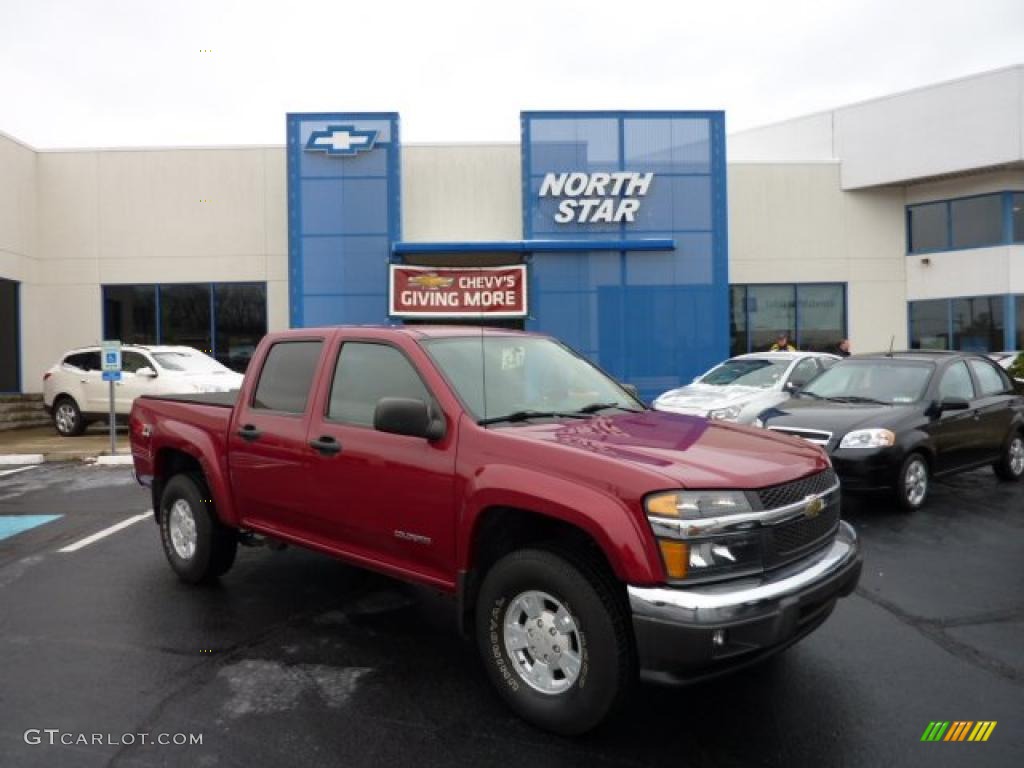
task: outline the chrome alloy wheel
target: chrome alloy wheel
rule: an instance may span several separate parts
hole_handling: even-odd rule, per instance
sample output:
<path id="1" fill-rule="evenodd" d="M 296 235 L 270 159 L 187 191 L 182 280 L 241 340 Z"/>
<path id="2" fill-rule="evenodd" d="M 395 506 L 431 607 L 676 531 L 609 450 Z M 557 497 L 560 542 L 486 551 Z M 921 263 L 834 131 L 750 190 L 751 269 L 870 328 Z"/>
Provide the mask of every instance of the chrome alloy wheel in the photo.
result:
<path id="1" fill-rule="evenodd" d="M 1024 437 L 1018 435 L 1013 437 L 1010 443 L 1008 453 L 1008 463 L 1012 473 L 1016 476 L 1024 474 Z"/>
<path id="2" fill-rule="evenodd" d="M 168 524 L 169 533 L 175 553 L 183 560 L 189 560 L 195 555 L 197 540 L 197 530 L 193 513 L 189 503 L 184 499 L 177 499 L 171 509 Z"/>
<path id="3" fill-rule="evenodd" d="M 74 431 L 76 424 L 76 415 L 74 407 L 69 402 L 63 402 L 57 407 L 54 418 L 58 429 L 62 434 L 68 434 Z"/>
<path id="4" fill-rule="evenodd" d="M 578 679 L 581 667 L 581 639 L 575 620 L 561 602 L 549 594 L 539 591 L 526 591 L 513 598 L 506 610 L 503 625 L 503 636 L 505 649 L 519 677 L 533 689 L 545 694 L 554 695 L 567 691 Z"/>
<path id="5" fill-rule="evenodd" d="M 903 480 L 905 497 L 910 504 L 915 507 L 921 504 L 928 490 L 928 470 L 925 461 L 919 457 L 915 457 L 906 467 Z"/>

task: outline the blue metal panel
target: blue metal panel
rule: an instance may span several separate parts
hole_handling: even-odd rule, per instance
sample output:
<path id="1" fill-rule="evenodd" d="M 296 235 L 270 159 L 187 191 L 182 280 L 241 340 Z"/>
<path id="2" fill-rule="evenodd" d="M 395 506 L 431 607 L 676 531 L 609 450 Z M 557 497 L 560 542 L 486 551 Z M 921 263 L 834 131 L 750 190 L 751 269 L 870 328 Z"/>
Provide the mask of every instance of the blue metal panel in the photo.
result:
<path id="1" fill-rule="evenodd" d="M 687 381 L 728 355 L 728 270 L 724 117 L 722 112 L 599 112 L 522 112 L 522 181 L 524 238 L 529 242 L 537 237 L 592 245 L 569 257 L 535 249 L 530 263 L 531 313 L 526 327 L 556 335 L 588 353 L 611 373 L 636 384 L 646 399 Z M 545 173 L 616 172 L 654 173 L 654 178 L 632 222 L 590 224 L 585 222 L 557 223 L 553 217 L 560 199 L 538 195 Z M 651 238 L 674 240 L 676 250 L 636 248 L 634 242 Z M 619 234 L 619 254 L 601 250 L 616 243 L 611 233 Z"/>
<path id="2" fill-rule="evenodd" d="M 387 322 L 387 265 L 391 258 L 391 245 L 400 239 L 400 151 L 398 114 L 390 113 L 304 113 L 288 115 L 289 293 L 291 327 L 344 323 Z M 320 152 L 324 140 L 331 145 Z"/>

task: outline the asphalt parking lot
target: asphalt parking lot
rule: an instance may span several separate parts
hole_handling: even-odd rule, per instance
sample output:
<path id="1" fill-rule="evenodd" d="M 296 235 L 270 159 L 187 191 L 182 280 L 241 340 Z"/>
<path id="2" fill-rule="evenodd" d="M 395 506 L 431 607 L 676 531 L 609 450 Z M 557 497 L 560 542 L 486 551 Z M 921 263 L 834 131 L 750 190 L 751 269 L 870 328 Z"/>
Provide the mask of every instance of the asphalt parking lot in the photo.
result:
<path id="1" fill-rule="evenodd" d="M 0 766 L 250 766 L 277 765 L 403 766 L 493 765 L 682 766 L 1017 766 L 1024 755 L 1024 485 L 1000 485 L 986 469 L 937 484 L 927 509 L 910 517 L 880 499 L 847 499 L 845 515 L 864 537 L 866 554 L 861 586 L 818 631 L 775 660 L 734 676 L 684 689 L 641 688 L 630 709 L 599 731 L 580 740 L 551 737 L 515 719 L 492 693 L 471 643 L 456 635 L 451 602 L 442 597 L 300 550 L 241 549 L 235 568 L 216 587 L 192 588 L 177 582 L 163 558 L 146 491 L 134 484 L 127 468 L 101 468 L 65 463 L 22 469 L 0 468 Z M 921 743 L 924 728 L 933 720 L 998 721 L 986 743 Z M 201 745 L 144 744 L 133 734 L 202 736 Z M 60 743 L 64 735 L 102 734 L 104 743 Z M 125 526 L 89 543 L 90 536 L 130 519 Z"/>

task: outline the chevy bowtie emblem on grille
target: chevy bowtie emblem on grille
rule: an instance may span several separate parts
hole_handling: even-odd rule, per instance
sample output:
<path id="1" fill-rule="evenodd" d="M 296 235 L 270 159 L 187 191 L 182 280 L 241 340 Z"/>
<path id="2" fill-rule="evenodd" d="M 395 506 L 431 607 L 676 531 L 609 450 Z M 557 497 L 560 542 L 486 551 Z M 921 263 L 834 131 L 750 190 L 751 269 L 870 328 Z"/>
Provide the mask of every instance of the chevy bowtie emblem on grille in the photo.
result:
<path id="1" fill-rule="evenodd" d="M 821 497 L 809 495 L 805 499 L 806 503 L 803 511 L 806 518 L 815 518 L 824 508 L 825 504 Z"/>
<path id="2" fill-rule="evenodd" d="M 363 151 L 367 151 L 373 148 L 379 132 L 375 130 L 358 130 L 352 125 L 329 125 L 326 130 L 314 131 L 310 136 L 305 147 L 306 151 L 322 151 L 329 155 L 351 156 Z"/>

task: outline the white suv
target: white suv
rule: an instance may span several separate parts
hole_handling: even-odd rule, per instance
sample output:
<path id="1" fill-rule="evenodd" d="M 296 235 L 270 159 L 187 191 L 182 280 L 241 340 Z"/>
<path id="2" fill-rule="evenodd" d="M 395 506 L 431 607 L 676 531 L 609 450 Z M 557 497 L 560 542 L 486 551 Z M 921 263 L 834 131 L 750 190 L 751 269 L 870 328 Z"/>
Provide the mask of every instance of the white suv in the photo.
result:
<path id="1" fill-rule="evenodd" d="M 243 377 L 196 349 L 178 346 L 142 346 L 124 345 L 122 349 L 122 380 L 115 383 L 115 414 L 124 417 L 130 412 L 133 400 L 141 395 L 191 394 L 201 392 L 223 392 L 240 389 Z M 68 352 L 43 375 L 44 404 L 59 434 L 69 436 L 81 434 L 91 420 L 107 420 L 109 412 L 109 384 L 102 380 L 99 346 L 76 349 Z"/>

